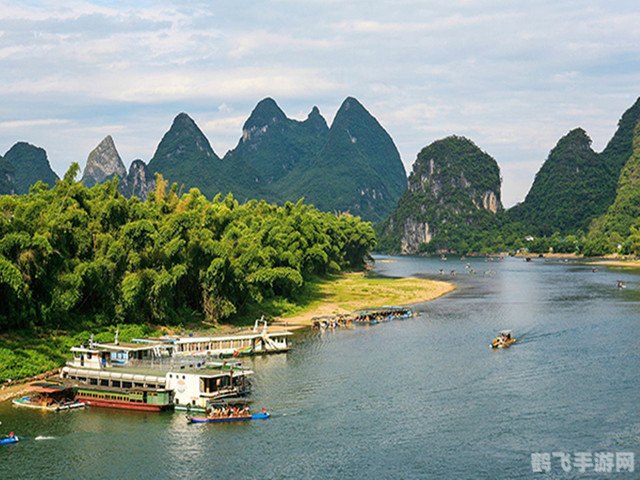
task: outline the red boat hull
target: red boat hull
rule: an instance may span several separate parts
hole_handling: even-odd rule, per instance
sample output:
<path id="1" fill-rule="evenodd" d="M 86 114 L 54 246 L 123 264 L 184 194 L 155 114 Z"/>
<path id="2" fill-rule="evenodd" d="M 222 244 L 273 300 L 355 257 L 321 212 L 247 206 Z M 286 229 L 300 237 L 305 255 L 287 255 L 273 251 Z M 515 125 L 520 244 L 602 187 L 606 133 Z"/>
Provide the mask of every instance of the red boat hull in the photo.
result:
<path id="1" fill-rule="evenodd" d="M 168 408 L 170 405 L 153 405 L 137 402 L 117 401 L 113 400 L 101 399 L 79 396 L 77 394 L 76 399 L 90 406 L 99 407 L 133 410 L 144 411 L 151 411 L 158 412 Z"/>

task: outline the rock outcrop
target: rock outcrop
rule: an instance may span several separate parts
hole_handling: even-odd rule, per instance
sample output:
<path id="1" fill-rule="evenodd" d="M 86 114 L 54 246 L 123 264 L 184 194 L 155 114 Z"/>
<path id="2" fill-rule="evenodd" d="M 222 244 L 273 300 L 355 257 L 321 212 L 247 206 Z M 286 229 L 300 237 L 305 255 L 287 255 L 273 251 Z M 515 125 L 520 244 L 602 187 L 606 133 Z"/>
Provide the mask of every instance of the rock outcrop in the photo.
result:
<path id="1" fill-rule="evenodd" d="M 115 145 L 113 138 L 108 134 L 89 155 L 81 181 L 89 187 L 109 180 L 118 176 L 118 191 L 127 197 L 136 196 L 142 199 L 146 199 L 149 192 L 155 190 L 155 177 L 149 173 L 148 167 L 142 160 L 137 159 L 132 162 L 128 173 Z"/>
<path id="2" fill-rule="evenodd" d="M 125 179 L 127 174 L 124 164 L 116 148 L 112 138 L 109 134 L 99 144 L 95 149 L 90 152 L 86 164 L 81 181 L 88 187 L 101 183 L 112 178 L 117 175 L 122 182 Z"/>
<path id="3" fill-rule="evenodd" d="M 15 173 L 12 165 L 1 157 L 0 158 L 0 194 L 15 194 Z"/>
<path id="4" fill-rule="evenodd" d="M 493 158 L 481 150 L 471 141 L 463 137 L 452 136 L 433 143 L 419 153 L 409 177 L 408 188 L 400 200 L 396 209 L 381 228 L 380 244 L 382 248 L 407 254 L 413 254 L 423 251 L 464 251 L 464 239 L 474 229 L 492 219 L 502 208 L 500 197 L 501 181 L 499 167 Z"/>
<path id="5" fill-rule="evenodd" d="M 149 173 L 149 170 L 146 164 L 140 159 L 136 159 L 132 163 L 130 167 L 122 189 L 123 194 L 128 197 L 136 196 L 144 200 L 148 197 L 149 193 L 154 191 L 156 186 L 155 177 Z"/>

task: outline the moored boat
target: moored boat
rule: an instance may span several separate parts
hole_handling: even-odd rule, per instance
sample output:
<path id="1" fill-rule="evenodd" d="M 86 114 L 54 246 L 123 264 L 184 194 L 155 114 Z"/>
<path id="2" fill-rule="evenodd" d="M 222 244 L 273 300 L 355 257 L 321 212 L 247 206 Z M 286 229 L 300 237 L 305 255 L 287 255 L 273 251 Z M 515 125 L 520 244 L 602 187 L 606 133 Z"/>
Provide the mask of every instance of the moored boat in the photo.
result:
<path id="1" fill-rule="evenodd" d="M 126 390 L 104 388 L 78 387 L 76 393 L 76 399 L 90 406 L 145 411 L 161 411 L 172 407 L 172 392 L 164 389 L 138 388 Z"/>
<path id="2" fill-rule="evenodd" d="M 38 382 L 31 384 L 34 394 L 25 396 L 11 400 L 14 406 L 49 411 L 58 411 L 82 408 L 86 406 L 84 403 L 74 399 L 74 394 L 73 389 L 67 386 L 55 383 L 47 382 Z"/>
<path id="3" fill-rule="evenodd" d="M 253 373 L 237 362 L 208 363 L 203 357 L 197 361 L 156 355 L 157 345 L 122 344 L 118 343 L 110 344 L 90 342 L 89 346 L 73 347 L 74 358 L 60 371 L 64 384 L 75 389 L 76 399 L 91 406 L 150 411 L 157 411 L 172 408 L 194 411 L 205 411 L 211 402 L 223 397 L 244 395 L 249 391 L 248 375 Z"/>
<path id="4" fill-rule="evenodd" d="M 286 352 L 290 349 L 289 338 L 294 333 L 284 330 L 273 331 L 268 329 L 267 321 L 262 318 L 256 321 L 252 331 L 234 335 L 216 336 L 168 336 L 157 338 L 139 338 L 132 341 L 154 346 L 167 352 L 174 357 L 205 356 L 222 358 L 261 354 L 266 353 L 281 353 Z"/>

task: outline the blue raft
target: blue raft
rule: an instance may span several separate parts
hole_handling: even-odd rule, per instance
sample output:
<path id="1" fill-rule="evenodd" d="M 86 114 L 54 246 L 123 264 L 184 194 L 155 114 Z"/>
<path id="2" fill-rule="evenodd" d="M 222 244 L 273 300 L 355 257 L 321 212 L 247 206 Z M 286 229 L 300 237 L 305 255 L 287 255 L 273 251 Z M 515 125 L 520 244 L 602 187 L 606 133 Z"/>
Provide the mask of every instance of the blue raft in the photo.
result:
<path id="1" fill-rule="evenodd" d="M 268 419 L 271 415 L 267 412 L 262 412 L 254 414 L 241 416 L 230 416 L 208 417 L 197 417 L 187 416 L 188 423 L 218 423 L 240 421 L 244 421 L 264 419 Z"/>
<path id="2" fill-rule="evenodd" d="M 19 440 L 20 439 L 16 436 L 12 436 L 14 437 L 8 437 L 0 438 L 0 445 L 17 443 Z"/>

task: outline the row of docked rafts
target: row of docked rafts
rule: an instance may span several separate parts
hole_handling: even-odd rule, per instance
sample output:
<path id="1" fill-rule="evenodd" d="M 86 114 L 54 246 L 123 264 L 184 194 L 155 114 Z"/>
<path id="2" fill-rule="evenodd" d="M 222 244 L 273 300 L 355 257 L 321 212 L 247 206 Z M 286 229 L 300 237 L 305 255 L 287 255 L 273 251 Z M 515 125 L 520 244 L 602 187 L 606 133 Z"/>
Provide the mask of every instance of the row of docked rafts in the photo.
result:
<path id="1" fill-rule="evenodd" d="M 73 359 L 60 371 L 64 385 L 72 387 L 75 392 L 75 399 L 87 405 L 149 411 L 157 411 L 171 408 L 199 412 L 207 411 L 212 402 L 224 398 L 242 396 L 250 391 L 249 378 L 253 372 L 237 361 L 223 360 L 223 358 L 238 355 L 283 352 L 289 349 L 288 337 L 292 334 L 288 331 L 268 332 L 266 322 L 262 320 L 260 325 L 257 321 L 253 332 L 239 335 L 208 337 L 169 337 L 146 339 L 136 339 L 131 343 L 119 342 L 117 336 L 113 343 L 100 343 L 90 340 L 88 346 L 72 347 Z"/>

